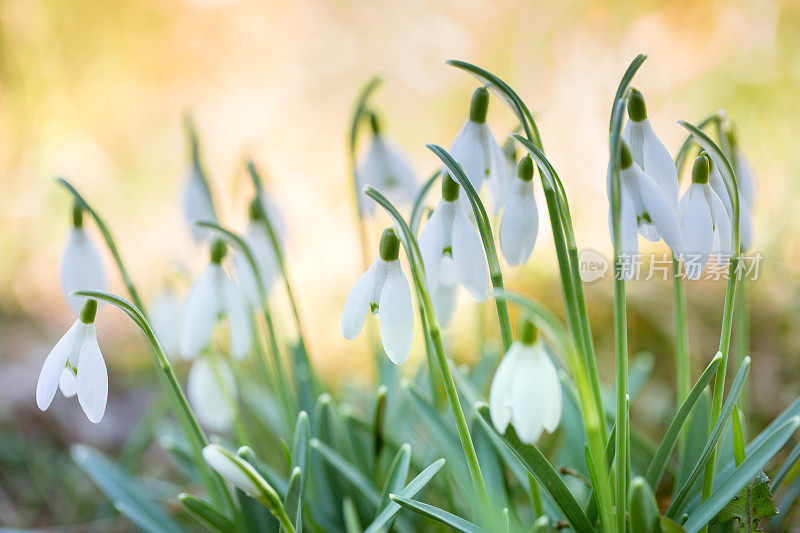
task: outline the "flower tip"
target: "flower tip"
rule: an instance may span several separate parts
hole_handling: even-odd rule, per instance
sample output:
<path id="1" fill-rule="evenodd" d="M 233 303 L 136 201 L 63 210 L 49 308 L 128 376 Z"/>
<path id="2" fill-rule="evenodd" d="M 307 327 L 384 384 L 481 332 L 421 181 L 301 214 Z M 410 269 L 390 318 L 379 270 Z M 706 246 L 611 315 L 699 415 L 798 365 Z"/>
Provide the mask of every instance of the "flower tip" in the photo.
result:
<path id="1" fill-rule="evenodd" d="M 695 160 L 692 172 L 692 183 L 698 183 L 703 184 L 708 183 L 709 171 L 710 171 L 709 156 L 703 151 Z"/>
<path id="2" fill-rule="evenodd" d="M 517 173 L 519 178 L 523 181 L 531 181 L 533 178 L 534 168 L 532 158 L 528 155 L 521 159 L 518 165 Z"/>
<path id="3" fill-rule="evenodd" d="M 641 92 L 637 89 L 631 88 L 629 93 L 627 107 L 629 118 L 635 122 L 641 122 L 647 119 L 647 114 L 645 101 Z"/>
<path id="4" fill-rule="evenodd" d="M 379 253 L 382 260 L 387 261 L 393 261 L 398 259 L 400 241 L 394 228 L 386 228 L 383 232 L 380 240 L 379 249 Z"/>
<path id="5" fill-rule="evenodd" d="M 621 141 L 620 152 L 620 169 L 626 169 L 630 167 L 633 163 L 632 156 L 631 152 L 626 142 Z"/>
<path id="6" fill-rule="evenodd" d="M 87 300 L 82 309 L 80 315 L 80 320 L 85 324 L 90 324 L 94 323 L 96 315 L 97 309 L 97 301 L 93 299 Z"/>
<path id="7" fill-rule="evenodd" d="M 489 99 L 489 90 L 485 87 L 479 87 L 473 94 L 470 109 L 470 121 L 480 124 L 485 123 L 488 111 Z"/>

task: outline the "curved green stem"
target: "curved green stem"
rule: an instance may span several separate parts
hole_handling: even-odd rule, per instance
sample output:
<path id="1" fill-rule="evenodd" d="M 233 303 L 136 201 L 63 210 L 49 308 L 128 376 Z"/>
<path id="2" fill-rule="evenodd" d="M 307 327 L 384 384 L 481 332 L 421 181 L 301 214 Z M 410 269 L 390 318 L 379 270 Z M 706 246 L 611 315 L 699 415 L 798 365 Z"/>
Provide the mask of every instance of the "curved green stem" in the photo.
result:
<path id="1" fill-rule="evenodd" d="M 418 191 L 414 201 L 411 214 L 409 220 L 409 225 L 412 232 L 416 237 L 420 225 L 425 206 L 424 201 L 432 187 L 441 175 L 441 170 L 439 169 L 434 172 L 423 184 Z"/>
<path id="2" fill-rule="evenodd" d="M 424 271 L 422 260 L 417 241 L 403 218 L 389 200 L 378 191 L 370 186 L 365 186 L 364 192 L 386 210 L 397 223 L 402 241 L 408 257 L 413 280 L 425 314 L 430 338 L 442 376 L 445 392 L 448 399 L 475 491 L 482 509 L 490 510 L 488 494 L 469 429 L 458 395 L 454 379 L 444 349 L 438 322 Z"/>

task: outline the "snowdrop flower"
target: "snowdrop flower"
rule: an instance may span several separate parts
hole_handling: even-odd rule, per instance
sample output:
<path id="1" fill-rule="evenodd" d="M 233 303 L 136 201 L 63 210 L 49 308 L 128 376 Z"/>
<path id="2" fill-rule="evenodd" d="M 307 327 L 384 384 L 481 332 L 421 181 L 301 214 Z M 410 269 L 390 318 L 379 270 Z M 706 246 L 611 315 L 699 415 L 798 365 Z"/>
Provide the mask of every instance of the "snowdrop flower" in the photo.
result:
<path id="1" fill-rule="evenodd" d="M 727 137 L 730 148 L 733 154 L 734 161 L 733 162 L 736 173 L 738 188 L 748 206 L 753 207 L 757 199 L 757 187 L 751 165 L 740 149 L 735 131 L 732 128 L 727 130 Z"/>
<path id="2" fill-rule="evenodd" d="M 537 236 L 538 226 L 538 211 L 533 194 L 533 177 L 534 169 L 532 159 L 527 155 L 519 164 L 517 175 L 509 188 L 505 209 L 500 225 L 499 234 L 501 250 L 509 264 L 513 266 L 525 263 L 532 253 Z"/>
<path id="3" fill-rule="evenodd" d="M 506 155 L 498 144 L 486 123 L 489 101 L 489 92 L 484 86 L 474 92 L 470 109 L 470 115 L 453 142 L 450 153 L 454 160 L 460 164 L 475 190 L 480 193 L 484 180 L 488 180 L 493 199 L 494 211 L 497 214 L 504 203 L 507 190 L 512 174 L 510 173 Z"/>
<path id="4" fill-rule="evenodd" d="M 207 428 L 213 431 L 222 432 L 227 431 L 232 425 L 235 414 L 234 409 L 237 399 L 236 384 L 234 375 L 228 364 L 220 358 L 216 358 L 212 361 L 209 357 L 202 357 L 194 362 L 188 376 L 187 392 L 188 398 L 200 422 Z"/>
<path id="5" fill-rule="evenodd" d="M 228 251 L 225 243 L 217 239 L 211 245 L 211 261 L 204 273 L 192 284 L 181 314 L 179 330 L 179 347 L 181 355 L 186 359 L 192 359 L 209 344 L 215 324 L 221 315 L 225 315 L 229 322 L 231 353 L 238 360 L 244 359 L 250 351 L 253 333 L 250 312 L 244 297 L 238 287 L 231 279 L 220 264 Z"/>
<path id="6" fill-rule="evenodd" d="M 709 184 L 709 160 L 707 154 L 702 154 L 696 158 L 692 173 L 692 183 L 681 199 L 679 205 L 679 213 L 683 235 L 684 249 L 683 259 L 687 277 L 691 279 L 699 279 L 710 253 L 714 250 L 722 255 L 729 255 L 731 251 L 731 223 L 722 201 Z"/>
<path id="7" fill-rule="evenodd" d="M 221 477 L 231 483 L 251 497 L 258 498 L 262 495 L 259 488 L 253 480 L 253 477 L 260 477 L 253 467 L 243 459 L 233 454 L 217 444 L 211 444 L 202 449 L 202 454 L 204 459 Z"/>
<path id="8" fill-rule="evenodd" d="M 193 240 L 197 243 L 204 241 L 210 234 L 211 229 L 195 225 L 199 221 L 217 222 L 210 189 L 200 162 L 198 141 L 196 133 L 191 122 L 187 120 L 187 134 L 189 139 L 192 165 L 184 184 L 182 196 L 184 211 Z"/>
<path id="9" fill-rule="evenodd" d="M 626 254 L 636 255 L 638 251 L 638 244 L 636 240 L 636 231 L 641 232 L 642 225 L 651 224 L 659 235 L 674 252 L 679 253 L 682 248 L 682 237 L 675 208 L 664 192 L 649 175 L 644 172 L 633 160 L 631 152 L 624 141 L 621 147 L 620 190 L 620 210 L 621 250 Z"/>
<path id="10" fill-rule="evenodd" d="M 179 334 L 180 304 L 177 294 L 171 289 L 166 289 L 158 294 L 153 300 L 149 308 L 149 316 L 151 324 L 157 339 L 166 353 L 171 357 L 177 356 L 179 349 Z"/>
<path id="11" fill-rule="evenodd" d="M 463 285 L 476 301 L 482 302 L 488 297 L 488 267 L 482 242 L 477 229 L 464 211 L 463 204 L 459 202 L 460 187 L 448 174 L 442 178 L 442 199 L 434 210 L 420 236 L 419 243 L 428 284 L 433 291 L 433 300 L 440 323 L 445 326 L 450 320 L 454 308 L 457 284 Z"/>
<path id="12" fill-rule="evenodd" d="M 357 281 L 349 293 L 345 302 L 341 319 L 341 327 L 344 337 L 350 340 L 355 339 L 361 331 L 367 312 L 379 315 L 379 329 L 384 350 L 392 362 L 399 365 L 405 362 L 409 357 L 413 338 L 413 312 L 409 285 L 398 260 L 400 243 L 394 229 L 385 229 L 381 237 L 379 256 L 369 268 Z"/>
<path id="13" fill-rule="evenodd" d="M 709 157 L 709 164 L 710 168 L 708 182 L 711 187 L 723 203 L 732 226 L 733 216 L 733 209 L 728 191 L 717 165 Z M 752 229 L 751 208 L 740 188 L 739 192 L 740 222 L 740 243 L 742 250 L 748 250 L 752 244 Z"/>
<path id="14" fill-rule="evenodd" d="M 549 433 L 554 432 L 560 421 L 562 410 L 562 395 L 560 382 L 554 366 L 541 342 L 537 341 L 537 333 L 534 325 L 528 319 L 522 318 L 518 333 L 518 339 L 510 348 L 498 367 L 490 388 L 489 404 L 491 421 L 500 433 L 504 433 L 511 422 L 521 441 L 530 444 L 537 441 L 544 429 Z"/>
<path id="15" fill-rule="evenodd" d="M 73 291 L 82 290 L 106 290 L 106 282 L 104 268 L 99 254 L 83 227 L 83 210 L 76 204 L 73 208 L 73 227 L 61 257 L 60 274 L 60 279 L 62 290 L 75 317 L 81 312 L 85 299 L 75 296 L 69 296 Z"/>
<path id="16" fill-rule="evenodd" d="M 678 199 L 678 189 L 679 181 L 676 167 L 670 153 L 656 135 L 647 116 L 646 105 L 641 92 L 635 89 L 631 89 L 628 101 L 628 111 L 629 119 L 622 134 L 622 138 L 629 146 L 633 160 L 663 191 L 670 205 L 676 206 Z M 661 238 L 657 229 L 652 223 L 644 222 L 639 226 L 639 231 L 646 239 L 655 242 Z"/>
<path id="17" fill-rule="evenodd" d="M 250 203 L 249 222 L 243 238 L 251 250 L 259 276 L 263 285 L 268 294 L 280 271 L 277 255 L 267 229 L 264 224 L 264 213 L 261 202 L 256 198 Z M 234 263 L 240 283 L 250 305 L 255 309 L 260 309 L 262 304 L 260 298 L 257 281 L 247 257 L 242 254 L 237 254 L 234 258 Z"/>
<path id="18" fill-rule="evenodd" d="M 415 174 L 407 159 L 394 144 L 385 137 L 379 119 L 375 113 L 371 113 L 370 120 L 373 136 L 366 157 L 357 174 L 359 186 L 370 185 L 383 193 L 395 204 L 404 204 L 413 200 L 417 187 Z M 374 212 L 375 208 L 374 202 L 364 195 L 359 193 L 360 212 L 371 216 Z"/>
<path id="19" fill-rule="evenodd" d="M 79 403 L 87 417 L 93 423 L 99 423 L 105 412 L 108 393 L 108 377 L 105 363 L 98 344 L 94 324 L 98 303 L 94 300 L 87 300 L 84 305 L 79 317 L 62 338 L 57 343 L 46 358 L 39 376 L 36 392 L 36 402 L 41 411 L 45 411 L 51 404 L 57 388 L 61 389 L 63 395 L 68 398 L 77 395 Z"/>

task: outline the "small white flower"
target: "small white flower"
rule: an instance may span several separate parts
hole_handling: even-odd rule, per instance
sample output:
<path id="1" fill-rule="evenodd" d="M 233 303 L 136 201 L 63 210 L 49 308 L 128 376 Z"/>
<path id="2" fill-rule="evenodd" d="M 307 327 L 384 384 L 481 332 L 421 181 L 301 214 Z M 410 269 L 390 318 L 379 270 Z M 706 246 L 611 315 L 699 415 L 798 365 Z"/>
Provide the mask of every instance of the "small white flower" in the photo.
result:
<path id="1" fill-rule="evenodd" d="M 234 375 L 228 364 L 220 358 L 216 358 L 212 361 L 207 357 L 202 357 L 193 363 L 188 376 L 187 392 L 188 398 L 200 422 L 207 428 L 213 431 L 222 432 L 227 431 L 232 425 L 235 414 L 234 407 L 237 400 L 236 384 Z"/>
<path id="2" fill-rule="evenodd" d="M 404 204 L 413 200 L 417 187 L 416 178 L 412 167 L 400 150 L 384 136 L 376 114 L 372 113 L 370 117 L 373 135 L 365 160 L 357 172 L 357 176 L 360 187 L 370 185 L 384 194 L 395 204 Z M 375 212 L 375 204 L 363 194 L 359 193 L 360 212 L 371 215 Z"/>
<path id="3" fill-rule="evenodd" d="M 83 215 L 81 208 L 76 205 L 73 211 L 73 227 L 61 257 L 60 274 L 60 280 L 63 293 L 75 317 L 80 313 L 85 301 L 82 297 L 68 296 L 72 291 L 83 290 L 106 290 L 106 281 L 103 263 L 97 250 L 82 225 Z"/>
<path id="4" fill-rule="evenodd" d="M 684 247 L 683 247 L 686 275 L 691 279 L 699 279 L 709 255 L 713 251 L 725 256 L 731 254 L 731 224 L 723 202 L 709 184 L 709 159 L 704 153 L 695 160 L 692 176 L 692 183 L 681 199 L 679 205 L 679 210 Z"/>
<path id="5" fill-rule="evenodd" d="M 263 213 L 257 199 L 251 202 L 250 219 L 243 238 L 251 250 L 259 276 L 268 294 L 280 272 L 277 254 L 263 220 Z M 260 309 L 262 304 L 260 298 L 257 282 L 250 264 L 245 254 L 238 253 L 234 258 L 234 263 L 239 281 L 250 305 L 255 309 Z M 280 240 L 280 234 L 275 236 Z M 272 228 L 277 233 L 278 229 Z M 276 220 L 271 217 L 271 221 Z"/>
<path id="6" fill-rule="evenodd" d="M 501 222 L 499 231 L 500 247 L 508 263 L 513 266 L 525 263 L 533 252 L 538 230 L 538 211 L 533 194 L 533 165 L 531 157 L 527 156 L 519 163 L 518 175 L 511 184 L 506 201 L 506 205 Z"/>
<path id="7" fill-rule="evenodd" d="M 641 227 L 646 224 L 652 224 L 657 233 L 676 254 L 682 249 L 682 237 L 675 208 L 661 188 L 633 160 L 627 144 L 623 142 L 620 175 L 620 213 L 622 249 L 634 255 L 639 252 L 635 233 L 631 234 L 635 226 L 641 233 Z M 610 196 L 610 172 L 609 174 L 609 198 Z"/>
<path id="8" fill-rule="evenodd" d="M 179 349 L 179 338 L 180 304 L 178 297 L 172 289 L 167 289 L 157 294 L 153 300 L 149 308 L 149 316 L 151 324 L 155 334 L 166 354 L 172 357 L 177 356 Z"/>
<path id="9" fill-rule="evenodd" d="M 261 492 L 246 470 L 250 470 L 252 475 L 258 475 L 249 463 L 218 445 L 213 444 L 205 447 L 202 451 L 203 458 L 220 476 L 244 492 L 249 496 L 257 498 L 261 496 Z"/>
<path id="10" fill-rule="evenodd" d="M 752 226 L 751 207 L 740 188 L 739 192 L 740 222 L 740 242 L 742 250 L 748 250 L 752 244 L 753 233 Z M 711 160 L 709 160 L 710 168 L 708 183 L 723 203 L 729 219 L 733 221 L 733 210 L 728 191 L 717 165 Z"/>
<path id="11" fill-rule="evenodd" d="M 421 234 L 419 244 L 428 284 L 433 292 L 438 317 L 442 325 L 446 325 L 452 313 L 452 307 L 455 302 L 454 290 L 457 283 L 465 287 L 476 301 L 484 301 L 488 295 L 488 267 L 484 250 L 479 232 L 465 213 L 462 205 L 458 200 L 460 186 L 448 175 L 444 175 L 442 182 L 442 199 L 433 212 Z M 440 292 L 443 287 L 452 288 Z"/>
<path id="12" fill-rule="evenodd" d="M 535 327 L 527 319 L 523 319 L 520 327 L 519 340 L 514 342 L 500 363 L 491 385 L 489 400 L 490 415 L 495 428 L 503 434 L 511 422 L 521 441 L 530 444 L 538 440 L 543 430 L 552 433 L 559 426 L 562 410 L 562 395 L 560 382 L 555 368 L 542 343 L 537 341 Z"/>
<path id="13" fill-rule="evenodd" d="M 250 351 L 253 333 L 250 311 L 244 296 L 222 267 L 221 262 L 226 252 L 226 245 L 218 240 L 212 244 L 211 261 L 203 274 L 192 284 L 182 310 L 179 331 L 179 347 L 181 355 L 186 359 L 192 359 L 209 344 L 217 320 L 223 315 L 227 317 L 229 325 L 231 354 L 237 359 L 244 359 Z"/>
<path id="14" fill-rule="evenodd" d="M 99 423 L 105 412 L 108 394 L 108 379 L 106 366 L 97 341 L 94 322 L 97 306 L 95 299 L 86 301 L 78 319 L 58 342 L 47 356 L 39 376 L 36 392 L 37 405 L 43 412 L 49 407 L 55 395 L 56 389 L 60 388 L 65 397 L 71 397 L 77 394 L 80 405 L 89 420 L 94 423 Z"/>
<path id="15" fill-rule="evenodd" d="M 481 87 L 474 92 L 471 105 L 470 116 L 457 135 L 451 147 L 450 153 L 454 160 L 461 165 L 470 182 L 477 192 L 481 191 L 484 180 L 488 180 L 489 187 L 492 193 L 494 212 L 498 213 L 503 205 L 512 174 L 509 171 L 508 159 L 498 144 L 486 122 L 489 100 L 489 94 L 487 88 Z M 462 201 L 467 204 L 466 196 Z"/>
<path id="16" fill-rule="evenodd" d="M 409 285 L 398 260 L 400 242 L 393 229 L 386 229 L 382 235 L 379 256 L 366 272 L 359 278 L 349 293 L 345 302 L 341 319 L 341 328 L 344 337 L 350 340 L 355 339 L 361 331 L 367 312 L 379 315 L 379 329 L 384 350 L 392 362 L 399 365 L 405 362 L 409 357 L 413 338 L 413 310 Z"/>

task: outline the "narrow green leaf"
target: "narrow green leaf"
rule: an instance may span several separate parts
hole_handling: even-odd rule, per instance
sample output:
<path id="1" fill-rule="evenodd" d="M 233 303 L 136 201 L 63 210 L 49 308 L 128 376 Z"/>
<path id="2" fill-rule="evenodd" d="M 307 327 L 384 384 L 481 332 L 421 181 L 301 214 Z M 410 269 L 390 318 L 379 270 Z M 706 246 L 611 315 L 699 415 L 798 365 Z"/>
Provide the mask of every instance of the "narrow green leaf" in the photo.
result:
<path id="1" fill-rule="evenodd" d="M 302 410 L 298 415 L 295 427 L 294 437 L 292 451 L 292 470 L 299 469 L 300 473 L 300 489 L 298 502 L 293 514 L 291 509 L 287 508 L 287 512 L 294 523 L 297 531 L 302 531 L 302 513 L 304 489 L 306 484 L 305 477 L 307 462 L 308 449 L 311 429 L 307 413 Z"/>
<path id="2" fill-rule="evenodd" d="M 431 505 L 418 501 L 391 494 L 390 499 L 405 508 L 426 517 L 442 523 L 457 531 L 464 533 L 488 533 L 484 529 L 458 516 Z"/>
<path id="3" fill-rule="evenodd" d="M 181 503 L 187 511 L 192 516 L 205 526 L 221 533 L 235 533 L 234 523 L 222 512 L 217 508 L 208 502 L 187 493 L 181 493 L 178 497 Z"/>
<path id="4" fill-rule="evenodd" d="M 134 525 L 140 530 L 146 533 L 159 533 L 164 531 L 162 525 L 157 518 L 144 512 L 138 507 L 123 501 L 115 501 L 114 504 L 115 509 L 128 519 Z"/>
<path id="5" fill-rule="evenodd" d="M 300 514 L 300 508 L 302 484 L 302 480 L 301 469 L 298 467 L 294 467 L 291 473 L 284 501 L 284 507 L 288 516 L 293 524 L 296 524 Z M 281 531 L 285 531 L 282 527 Z M 300 530 L 296 527 L 298 531 Z"/>
<path id="6" fill-rule="evenodd" d="M 357 509 L 351 498 L 347 497 L 343 501 L 343 511 L 346 533 L 362 533 L 362 529 Z"/>
<path id="7" fill-rule="evenodd" d="M 346 479 L 366 498 L 368 502 L 376 508 L 380 506 L 380 496 L 373 486 L 370 480 L 365 477 L 359 470 L 345 459 L 337 452 L 316 438 L 312 438 L 310 442 L 311 448 L 318 452 L 323 457 L 327 463 Z"/>
<path id="8" fill-rule="evenodd" d="M 645 475 L 648 484 L 652 487 L 657 487 L 665 469 L 670 456 L 679 438 L 684 425 L 695 405 L 712 379 L 722 359 L 721 354 L 717 353 L 700 377 L 679 408 L 657 450 Z"/>
<path id="9" fill-rule="evenodd" d="M 377 458 L 381 453 L 384 443 L 384 423 L 386 411 L 387 399 L 387 389 L 385 385 L 380 385 L 377 391 L 375 409 L 373 417 L 374 449 L 374 457 Z"/>
<path id="10" fill-rule="evenodd" d="M 799 444 L 793 448 L 793 449 L 786 460 L 775 475 L 770 485 L 771 492 L 777 492 L 794 466 L 800 458 L 800 444 Z"/>
<path id="11" fill-rule="evenodd" d="M 398 496 L 406 498 L 412 498 L 424 488 L 441 468 L 445 465 L 445 459 L 439 459 L 430 465 L 417 476 L 400 491 Z M 377 533 L 393 519 L 401 509 L 400 505 L 393 501 L 386 505 L 365 531 L 365 533 Z"/>
<path id="12" fill-rule="evenodd" d="M 562 479 L 545 457 L 535 445 L 526 445 L 519 440 L 512 426 L 509 425 L 505 435 L 500 435 L 504 442 L 520 460 L 525 467 L 536 479 L 543 488 L 548 491 L 575 530 L 581 532 L 592 532 L 593 528 L 586 515 Z M 482 404 L 475 407 L 480 416 L 492 430 L 496 432 L 490 420 L 488 405 Z"/>
<path id="13" fill-rule="evenodd" d="M 399 449 L 394 458 L 388 471 L 384 485 L 381 493 L 380 502 L 381 507 L 385 507 L 390 502 L 389 497 L 389 493 L 396 493 L 400 491 L 404 485 L 408 475 L 411 459 L 411 446 L 405 442 Z"/>
<path id="14" fill-rule="evenodd" d="M 800 425 L 800 418 L 794 417 L 786 422 L 765 439 L 762 444 L 746 457 L 745 461 L 720 483 L 715 488 L 707 500 L 701 504 L 699 508 L 691 513 L 689 519 L 684 525 L 684 529 L 689 533 L 694 533 L 698 531 L 711 521 L 724 506 L 763 469 L 767 462 L 774 457 Z"/>
<path id="15" fill-rule="evenodd" d="M 629 501 L 629 515 L 630 528 L 632 532 L 643 533 L 660 533 L 660 527 L 659 512 L 655 496 L 651 487 L 643 477 L 637 476 L 630 482 Z"/>

